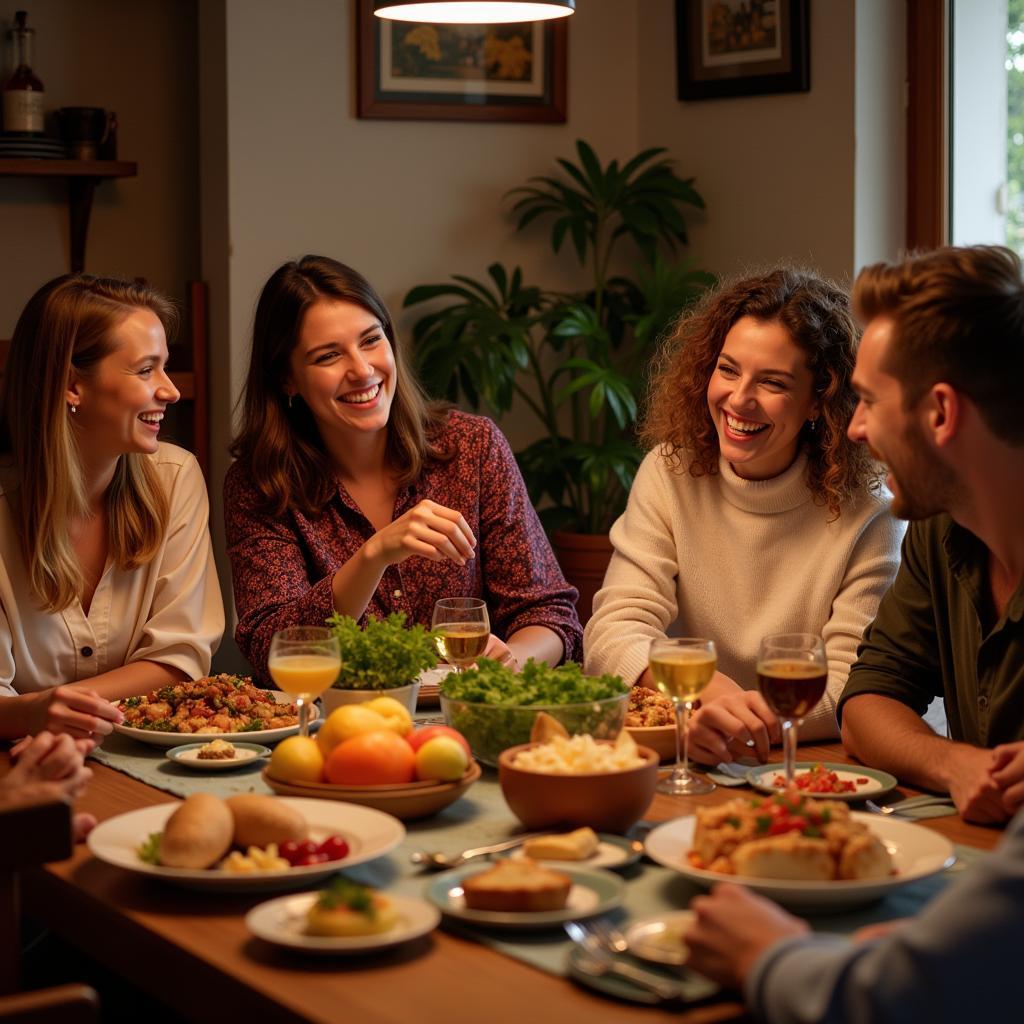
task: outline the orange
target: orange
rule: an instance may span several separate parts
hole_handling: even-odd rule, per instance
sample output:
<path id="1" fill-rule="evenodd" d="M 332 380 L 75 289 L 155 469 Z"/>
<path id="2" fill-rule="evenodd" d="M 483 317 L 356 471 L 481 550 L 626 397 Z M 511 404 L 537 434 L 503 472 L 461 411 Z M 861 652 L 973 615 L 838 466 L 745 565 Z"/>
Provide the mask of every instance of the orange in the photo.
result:
<path id="1" fill-rule="evenodd" d="M 415 755 L 408 743 L 392 731 L 378 731 L 358 735 L 344 741 L 334 748 L 325 760 L 324 773 L 328 782 L 336 784 L 363 785 L 399 784 L 413 781 L 415 774 Z"/>
<path id="2" fill-rule="evenodd" d="M 354 736 L 388 728 L 387 720 L 381 715 L 362 704 L 351 704 L 338 707 L 328 716 L 316 735 L 317 743 L 325 757 L 340 743 Z"/>

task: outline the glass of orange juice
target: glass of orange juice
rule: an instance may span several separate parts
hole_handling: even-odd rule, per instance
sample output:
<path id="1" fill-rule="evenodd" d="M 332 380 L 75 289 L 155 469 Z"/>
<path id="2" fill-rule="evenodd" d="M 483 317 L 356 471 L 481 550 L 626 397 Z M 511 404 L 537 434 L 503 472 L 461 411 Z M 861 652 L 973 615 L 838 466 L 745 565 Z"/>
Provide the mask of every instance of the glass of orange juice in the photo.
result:
<path id="1" fill-rule="evenodd" d="M 272 638 L 268 661 L 268 671 L 279 688 L 295 699 L 298 710 L 300 735 L 309 736 L 309 704 L 321 695 L 336 680 L 341 668 L 341 659 L 338 639 L 328 627 L 296 626 L 275 632 Z"/>

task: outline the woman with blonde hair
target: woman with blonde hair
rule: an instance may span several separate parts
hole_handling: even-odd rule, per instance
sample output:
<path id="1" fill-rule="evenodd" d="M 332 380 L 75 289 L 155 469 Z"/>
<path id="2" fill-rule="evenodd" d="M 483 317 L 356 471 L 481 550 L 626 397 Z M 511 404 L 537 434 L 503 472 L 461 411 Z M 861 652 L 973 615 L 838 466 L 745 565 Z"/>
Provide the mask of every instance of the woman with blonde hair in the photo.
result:
<path id="1" fill-rule="evenodd" d="M 225 622 L 208 533 L 208 500 L 201 472 L 192 454 L 157 440 L 164 412 L 180 395 L 166 373 L 167 337 L 176 322 L 172 305 L 150 287 L 76 273 L 51 280 L 32 297 L 17 322 L 0 390 L 0 738 L 49 731 L 85 738 L 108 733 L 121 714 L 110 701 L 207 674 Z"/>
<path id="2" fill-rule="evenodd" d="M 226 526 L 239 619 L 235 640 L 258 672 L 265 674 L 272 633 L 286 626 L 321 623 L 335 611 L 355 617 L 403 612 L 410 623 L 430 624 L 435 600 L 448 597 L 477 597 L 487 601 L 492 629 L 485 655 L 515 665 L 532 657 L 552 663 L 580 656 L 582 633 L 575 609 L 576 591 L 566 583 L 545 537 L 506 439 L 491 421 L 426 401 L 399 345 L 389 312 L 368 281 L 353 269 L 327 257 L 309 256 L 278 268 L 263 288 L 255 315 L 251 361 L 245 389 L 242 428 L 231 449 L 237 457 L 224 482 Z"/>
<path id="3" fill-rule="evenodd" d="M 850 441 L 845 432 L 857 401 L 851 382 L 858 337 L 845 292 L 809 272 L 779 269 L 723 285 L 679 321 L 655 368 L 643 435 L 651 449 L 640 467 L 625 513 L 612 528 L 613 557 L 585 634 L 588 672 L 615 672 L 648 686 L 647 652 L 651 641 L 669 634 L 708 637 L 716 642 L 719 670 L 701 695 L 701 708 L 691 721 L 690 751 L 709 764 L 755 753 L 762 761 L 780 735 L 779 722 L 756 690 L 755 664 L 760 637 L 771 633 L 806 632 L 824 636 L 829 669 L 827 694 L 801 729 L 801 739 L 837 737 L 835 708 L 863 633 L 897 570 L 903 527 L 890 516 L 879 476 L 865 448 Z"/>

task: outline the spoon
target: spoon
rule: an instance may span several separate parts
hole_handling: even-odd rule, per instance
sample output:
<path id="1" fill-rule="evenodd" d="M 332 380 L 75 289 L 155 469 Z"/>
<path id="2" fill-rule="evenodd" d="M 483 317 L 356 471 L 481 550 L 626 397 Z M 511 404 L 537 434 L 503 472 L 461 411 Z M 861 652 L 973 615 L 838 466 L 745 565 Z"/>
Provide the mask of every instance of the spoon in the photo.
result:
<path id="1" fill-rule="evenodd" d="M 457 867 L 469 860 L 478 857 L 514 848 L 529 839 L 546 833 L 535 832 L 522 834 L 506 841 L 470 849 L 455 856 L 449 856 L 443 853 L 435 851 L 414 851 L 410 856 L 411 862 L 431 870 L 446 870 Z"/>

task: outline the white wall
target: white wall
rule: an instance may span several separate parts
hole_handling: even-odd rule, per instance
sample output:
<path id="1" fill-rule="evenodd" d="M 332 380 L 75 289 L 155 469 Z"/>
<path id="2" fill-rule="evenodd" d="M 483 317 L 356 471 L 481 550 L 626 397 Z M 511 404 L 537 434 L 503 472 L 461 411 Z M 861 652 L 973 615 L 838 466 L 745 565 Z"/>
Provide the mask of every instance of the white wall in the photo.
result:
<path id="1" fill-rule="evenodd" d="M 853 0 L 819 0 L 811 5 L 811 88 L 809 92 L 682 102 L 677 100 L 673 0 L 643 0 L 639 10 L 640 70 L 638 93 L 640 145 L 668 145 L 684 174 L 693 175 L 709 209 L 691 231 L 691 249 L 702 265 L 721 273 L 735 273 L 749 267 L 789 260 L 811 265 L 836 278 L 848 279 L 853 263 L 854 205 L 854 51 L 855 21 Z"/>

